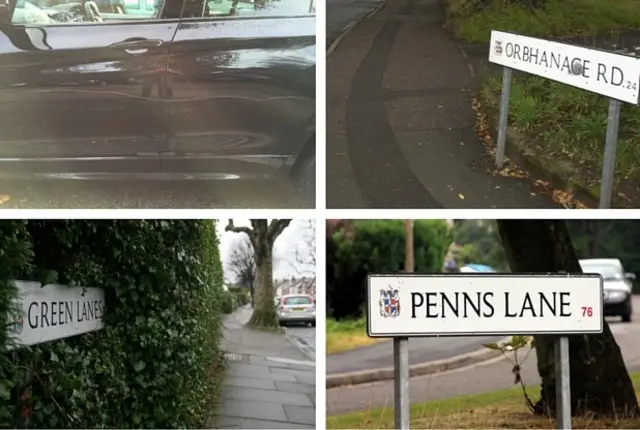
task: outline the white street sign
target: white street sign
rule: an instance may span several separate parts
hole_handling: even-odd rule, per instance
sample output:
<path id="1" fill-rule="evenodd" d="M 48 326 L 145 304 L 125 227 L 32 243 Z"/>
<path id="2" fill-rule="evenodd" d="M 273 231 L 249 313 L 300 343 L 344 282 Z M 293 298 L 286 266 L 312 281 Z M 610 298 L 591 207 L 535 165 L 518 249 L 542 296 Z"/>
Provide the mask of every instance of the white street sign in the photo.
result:
<path id="1" fill-rule="evenodd" d="M 73 336 L 104 328 L 103 318 L 105 305 L 104 290 L 98 288 L 78 287 L 50 284 L 43 286 L 38 282 L 22 281 L 14 281 L 19 290 L 19 297 L 18 301 L 22 311 L 15 319 L 13 325 L 9 327 L 9 333 L 16 341 L 17 347 L 32 345 Z"/>
<path id="2" fill-rule="evenodd" d="M 522 71 L 589 91 L 621 101 L 637 105 L 640 100 L 640 58 L 583 47 L 499 31 L 492 31 L 490 44 L 489 61 L 502 66 Z"/>
<path id="3" fill-rule="evenodd" d="M 487 274 L 470 274 L 400 275 L 370 275 L 368 279 L 368 335 L 374 337 L 505 335 L 601 333 L 603 329 L 603 292 L 602 279 L 599 275 L 585 274 L 551 274 L 547 275 Z"/>

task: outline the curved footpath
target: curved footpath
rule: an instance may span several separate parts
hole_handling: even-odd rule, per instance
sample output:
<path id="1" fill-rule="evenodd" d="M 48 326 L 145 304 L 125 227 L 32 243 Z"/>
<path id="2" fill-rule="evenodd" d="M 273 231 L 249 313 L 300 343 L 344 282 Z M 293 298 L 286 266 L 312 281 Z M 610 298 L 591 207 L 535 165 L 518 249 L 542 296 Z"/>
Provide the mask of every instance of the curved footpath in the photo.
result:
<path id="1" fill-rule="evenodd" d="M 546 196 L 538 195 L 530 180 L 503 175 L 492 175 L 492 160 L 475 131 L 476 116 L 472 108 L 473 73 L 459 47 L 443 29 L 445 14 L 438 0 L 389 0 L 381 10 L 361 23 L 342 38 L 338 46 L 327 59 L 327 204 L 329 208 L 546 208 L 559 207 Z M 328 17 L 333 5 L 328 4 Z"/>
<path id="2" fill-rule="evenodd" d="M 410 378 L 410 403 L 418 403 L 463 395 L 468 395 L 514 387 L 510 363 L 500 356 L 486 362 L 447 372 Z M 326 394 L 327 415 L 337 415 L 350 412 L 383 407 L 393 407 L 393 381 L 387 381 L 327 389 Z M 610 326 L 622 351 L 625 362 L 629 371 L 640 371 L 640 344 L 637 340 L 640 335 L 640 296 L 634 296 L 634 320 L 630 323 L 622 323 L 617 320 L 610 321 Z M 535 353 L 532 352 L 522 367 L 522 375 L 526 385 L 534 390 L 538 390 L 539 378 L 537 373 Z"/>

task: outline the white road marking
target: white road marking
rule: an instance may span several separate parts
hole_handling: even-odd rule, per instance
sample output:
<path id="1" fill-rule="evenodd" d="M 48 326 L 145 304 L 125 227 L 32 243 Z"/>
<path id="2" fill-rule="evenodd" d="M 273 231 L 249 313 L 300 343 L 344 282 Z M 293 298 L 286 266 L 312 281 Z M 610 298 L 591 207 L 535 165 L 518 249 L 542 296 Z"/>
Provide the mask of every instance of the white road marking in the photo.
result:
<path id="1" fill-rule="evenodd" d="M 309 361 L 304 361 L 291 359 L 274 357 L 265 357 L 267 361 L 272 361 L 285 363 L 301 365 L 306 366 L 314 366 L 315 368 L 315 362 Z"/>

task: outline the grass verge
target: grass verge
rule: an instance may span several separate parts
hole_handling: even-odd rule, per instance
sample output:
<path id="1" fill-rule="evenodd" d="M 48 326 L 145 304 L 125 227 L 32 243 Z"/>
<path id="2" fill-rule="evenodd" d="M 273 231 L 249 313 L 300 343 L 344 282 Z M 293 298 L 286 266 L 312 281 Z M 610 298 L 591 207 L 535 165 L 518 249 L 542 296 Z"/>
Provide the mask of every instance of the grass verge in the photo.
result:
<path id="1" fill-rule="evenodd" d="M 450 25 L 459 37 L 472 42 L 488 42 L 491 30 L 509 31 L 532 36 L 567 37 L 598 34 L 615 31 L 640 29 L 640 9 L 636 0 L 546 0 L 544 7 L 538 9 L 521 6 L 512 1 L 502 0 L 445 0 L 450 17 Z M 477 6 L 484 3 L 488 6 Z"/>
<path id="2" fill-rule="evenodd" d="M 370 345 L 381 341 L 385 339 L 376 339 L 368 337 L 366 330 L 366 321 L 364 318 L 356 320 L 337 321 L 333 319 L 328 318 L 326 322 L 326 354 L 342 352 L 360 347 Z"/>
<path id="3" fill-rule="evenodd" d="M 457 397 L 424 403 L 411 405 L 411 428 L 433 429 L 516 428 L 546 429 L 555 427 L 554 420 L 544 417 L 533 416 L 525 405 L 520 387 L 516 388 L 474 395 Z M 394 412 L 391 407 L 353 413 L 337 416 L 327 417 L 326 428 L 339 429 L 374 429 L 394 427 Z M 573 428 L 595 429 L 610 428 L 638 428 L 638 419 L 628 420 L 611 418 L 600 420 L 588 416 L 573 418 Z M 631 374 L 637 395 L 640 395 L 640 371 Z"/>
<path id="4" fill-rule="evenodd" d="M 577 189 L 587 192 L 593 201 L 599 200 L 608 107 L 608 100 L 601 96 L 533 76 L 528 75 L 514 78 L 511 90 L 509 113 L 509 147 L 514 144 L 522 155 L 547 172 L 562 180 L 568 193 L 572 194 Z M 449 15 L 449 24 L 459 38 L 473 42 L 488 42 L 491 29 L 509 31 L 536 37 L 569 38 L 580 36 L 594 36 L 593 41 L 582 42 L 598 44 L 595 39 L 607 39 L 606 46 L 611 43 L 620 45 L 640 43 L 640 36 L 624 43 L 618 40 L 617 33 L 640 29 L 640 9 L 637 0 L 546 0 L 542 8 L 532 8 L 506 0 L 445 0 Z M 635 185 L 640 177 L 640 108 L 625 104 L 622 108 L 616 160 L 614 192 L 615 206 L 634 206 L 640 203 L 640 189 Z M 501 87 L 501 77 L 490 76 L 480 89 L 481 106 L 495 131 Z"/>
<path id="5" fill-rule="evenodd" d="M 600 190 L 608 108 L 608 100 L 598 95 L 534 76 L 514 77 L 512 84 L 509 111 L 509 124 L 515 135 L 510 137 L 510 143 L 518 146 L 520 150 L 569 182 L 578 184 L 597 199 Z M 617 195 L 629 202 L 637 192 L 634 184 L 640 177 L 640 107 L 623 104 L 621 110 L 616 160 L 615 190 Z M 483 109 L 496 125 L 499 108 L 501 85 L 501 76 L 489 76 L 479 92 Z"/>

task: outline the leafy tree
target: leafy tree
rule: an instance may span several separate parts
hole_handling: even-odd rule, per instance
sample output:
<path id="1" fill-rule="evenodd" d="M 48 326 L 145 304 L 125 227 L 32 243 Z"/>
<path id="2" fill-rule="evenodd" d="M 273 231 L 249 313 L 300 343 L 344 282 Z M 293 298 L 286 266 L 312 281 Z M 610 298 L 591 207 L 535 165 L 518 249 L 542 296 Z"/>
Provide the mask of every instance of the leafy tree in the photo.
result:
<path id="1" fill-rule="evenodd" d="M 573 411 L 578 411 L 621 416 L 638 413 L 638 402 L 619 347 L 610 330 L 608 323 L 605 320 L 603 333 L 598 335 L 570 336 L 571 402 Z M 512 271 L 524 273 L 565 272 L 582 273 L 565 221 L 559 220 L 498 220 L 500 234 Z M 555 395 L 554 336 L 534 336 L 538 365 L 538 371 L 542 381 L 541 398 L 535 406 L 535 413 L 555 412 Z"/>
<path id="2" fill-rule="evenodd" d="M 254 256 L 257 269 L 256 286 L 254 301 L 254 310 L 248 324 L 256 327 L 267 328 L 275 328 L 279 326 L 274 303 L 273 268 L 273 245 L 278 237 L 290 223 L 292 219 L 274 219 L 269 221 L 265 219 L 250 219 L 251 227 L 236 227 L 230 218 L 225 231 L 229 231 L 246 234 L 254 250 Z"/>
<path id="3" fill-rule="evenodd" d="M 503 271 L 508 269 L 508 263 L 495 220 L 456 220 L 454 223 L 454 242 L 462 247 L 457 252 L 462 264 L 467 264 L 472 263 L 488 265 L 497 269 Z"/>
<path id="4" fill-rule="evenodd" d="M 368 273 L 394 273 L 404 270 L 405 242 L 405 232 L 402 220 L 383 220 L 337 221 L 333 220 L 328 222 L 328 232 L 334 231 L 332 238 L 327 237 L 327 298 L 328 314 L 338 319 L 348 317 L 361 317 L 366 295 L 365 281 Z M 451 241 L 451 233 L 446 223 L 441 220 L 414 220 L 415 269 L 416 273 L 438 273 L 442 270 L 445 253 Z"/>

